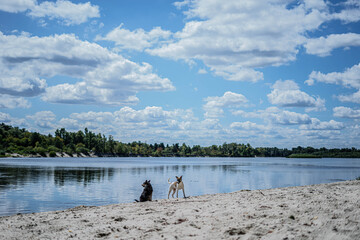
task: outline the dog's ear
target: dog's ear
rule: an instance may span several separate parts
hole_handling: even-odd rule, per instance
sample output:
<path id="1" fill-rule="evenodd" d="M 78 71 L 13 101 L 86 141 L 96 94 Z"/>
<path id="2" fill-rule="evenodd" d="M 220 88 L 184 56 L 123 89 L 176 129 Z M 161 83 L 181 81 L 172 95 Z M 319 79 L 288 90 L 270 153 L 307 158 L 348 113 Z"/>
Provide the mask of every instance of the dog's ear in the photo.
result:
<path id="1" fill-rule="evenodd" d="M 148 180 L 148 183 L 150 183 L 150 180 Z"/>
<path id="2" fill-rule="evenodd" d="M 182 176 L 180 176 L 180 179 L 182 179 Z"/>

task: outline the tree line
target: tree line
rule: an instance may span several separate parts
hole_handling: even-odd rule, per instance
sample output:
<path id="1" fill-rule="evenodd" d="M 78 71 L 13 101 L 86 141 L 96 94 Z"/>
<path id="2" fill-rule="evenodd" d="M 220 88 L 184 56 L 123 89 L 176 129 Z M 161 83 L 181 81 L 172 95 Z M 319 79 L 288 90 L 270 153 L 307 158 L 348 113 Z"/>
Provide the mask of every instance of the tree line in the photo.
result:
<path id="1" fill-rule="evenodd" d="M 349 157 L 360 158 L 360 150 L 353 148 L 332 149 L 322 148 L 318 149 L 310 147 L 297 147 L 290 150 L 285 148 L 269 147 L 261 147 L 253 148 L 249 143 L 245 144 L 241 143 L 226 143 L 204 147 L 197 145 L 189 146 L 184 143 L 182 144 L 176 143 L 171 145 L 162 143 L 157 143 L 151 144 L 140 142 L 124 143 L 117 141 L 110 134 L 107 138 L 104 134 L 91 132 L 86 128 L 82 131 L 72 132 L 68 132 L 65 128 L 57 129 L 54 134 L 44 135 L 37 132 L 30 132 L 23 128 L 14 127 L 1 123 L 0 126 L 0 156 L 4 157 L 13 154 L 17 154 L 25 156 L 41 156 L 46 157 L 67 156 L 90 156 L 88 155 L 103 156 L 134 157 L 134 156 L 151 157 Z"/>

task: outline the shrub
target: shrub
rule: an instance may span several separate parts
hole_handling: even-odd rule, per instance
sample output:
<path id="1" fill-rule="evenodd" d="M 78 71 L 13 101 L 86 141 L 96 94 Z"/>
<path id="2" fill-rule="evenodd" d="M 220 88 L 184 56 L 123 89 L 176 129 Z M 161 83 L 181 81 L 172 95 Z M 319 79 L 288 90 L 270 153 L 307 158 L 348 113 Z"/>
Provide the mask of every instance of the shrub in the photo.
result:
<path id="1" fill-rule="evenodd" d="M 46 157 L 46 153 L 47 151 L 42 147 L 36 147 L 35 146 L 34 151 L 44 157 Z"/>
<path id="2" fill-rule="evenodd" d="M 77 154 L 82 153 L 88 155 L 89 149 L 88 149 L 84 147 L 76 147 L 76 153 L 79 153 Z"/>
<path id="3" fill-rule="evenodd" d="M 62 151 L 58 148 L 54 146 L 49 146 L 48 148 L 48 152 L 52 152 L 50 151 L 56 152 L 60 152 Z"/>
<path id="4" fill-rule="evenodd" d="M 52 151 L 50 151 L 49 156 L 52 157 L 56 157 L 56 152 Z"/>

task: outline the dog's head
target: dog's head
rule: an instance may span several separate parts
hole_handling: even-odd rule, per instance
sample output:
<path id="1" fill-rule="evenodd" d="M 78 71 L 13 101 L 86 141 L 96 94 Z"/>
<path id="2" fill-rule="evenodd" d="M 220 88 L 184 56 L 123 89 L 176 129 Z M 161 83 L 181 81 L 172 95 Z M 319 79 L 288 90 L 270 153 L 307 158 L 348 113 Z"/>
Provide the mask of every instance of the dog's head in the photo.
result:
<path id="1" fill-rule="evenodd" d="M 145 180 L 145 182 L 141 185 L 144 187 L 148 186 L 149 184 L 150 186 L 150 180 Z"/>
<path id="2" fill-rule="evenodd" d="M 177 181 L 178 183 L 182 182 L 182 176 L 178 177 L 176 176 Z"/>

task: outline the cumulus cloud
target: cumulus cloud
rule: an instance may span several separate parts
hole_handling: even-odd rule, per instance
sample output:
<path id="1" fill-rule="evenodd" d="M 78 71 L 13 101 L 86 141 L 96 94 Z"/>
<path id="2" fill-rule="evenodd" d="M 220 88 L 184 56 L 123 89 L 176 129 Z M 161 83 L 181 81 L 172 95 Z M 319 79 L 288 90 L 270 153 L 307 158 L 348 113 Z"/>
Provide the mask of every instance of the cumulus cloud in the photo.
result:
<path id="1" fill-rule="evenodd" d="M 87 21 L 92 18 L 100 17 L 99 6 L 93 5 L 89 2 L 85 3 L 81 3 L 75 4 L 70 1 L 66 0 L 58 0 L 55 2 L 45 1 L 39 4 L 38 4 L 36 0 L 0 0 L 0 10 L 14 13 L 28 11 L 28 15 L 34 17 L 38 17 L 42 18 L 46 17 L 50 19 L 58 19 L 67 25 L 74 25 L 83 23 Z"/>
<path id="2" fill-rule="evenodd" d="M 230 124 L 230 128 L 238 130 L 268 130 L 268 127 L 264 126 L 265 125 L 261 125 L 248 121 L 244 122 L 234 122 Z"/>
<path id="3" fill-rule="evenodd" d="M 25 74 L 28 71 L 15 71 L 12 69 L 10 70 L 4 67 L 4 65 L 0 67 L 0 72 L 3 74 L 0 77 L 0 94 L 6 94 L 14 96 L 20 96 L 29 97 L 36 96 L 44 92 L 47 85 L 46 80 L 38 78 L 38 77 Z"/>
<path id="4" fill-rule="evenodd" d="M 339 12 L 335 12 L 328 16 L 328 19 L 331 20 L 339 20 L 345 23 L 347 23 L 356 22 L 360 20 L 360 6 L 357 1 L 349 0 L 341 4 L 340 5 L 346 6 L 344 7 L 346 8 Z"/>
<path id="5" fill-rule="evenodd" d="M 114 117 L 114 114 L 110 112 L 97 112 L 89 111 L 91 112 L 77 113 L 72 113 L 70 116 L 70 118 L 74 120 L 85 121 L 105 122 L 109 122 L 113 121 Z"/>
<path id="6" fill-rule="evenodd" d="M 68 130 L 78 130 L 82 129 L 82 127 L 80 123 L 75 119 L 67 118 L 63 118 L 58 122 L 59 124 L 59 126 L 63 127 Z"/>
<path id="7" fill-rule="evenodd" d="M 350 95 L 339 95 L 338 98 L 341 102 L 347 102 L 360 103 L 360 90 Z"/>
<path id="8" fill-rule="evenodd" d="M 306 114 L 302 114 L 294 112 L 286 111 L 278 111 L 280 112 L 272 111 L 268 111 L 264 113 L 266 114 L 271 121 L 273 123 L 283 125 L 294 125 L 307 124 L 311 122 L 311 121 L 310 117 Z"/>
<path id="9" fill-rule="evenodd" d="M 305 5 L 306 9 L 314 9 L 323 10 L 327 8 L 327 7 L 326 3 L 322 0 L 304 0 Z"/>
<path id="10" fill-rule="evenodd" d="M 151 106 L 153 107 L 147 107 L 143 109 L 137 110 L 130 107 L 124 107 L 114 112 L 93 112 L 93 111 L 81 113 L 72 113 L 66 121 L 70 123 L 69 119 L 76 120 L 76 123 L 83 122 L 90 123 L 109 124 L 120 128 L 139 129 L 150 129 L 153 127 L 158 127 L 162 129 L 178 129 L 183 128 L 184 124 L 188 122 L 196 120 L 191 110 L 176 109 L 171 111 L 164 110 L 162 107 Z"/>
<path id="11" fill-rule="evenodd" d="M 0 10 L 13 13 L 22 12 L 32 8 L 37 4 L 37 0 L 0 0 Z"/>
<path id="12" fill-rule="evenodd" d="M 355 119 L 360 118 L 360 110 L 356 110 L 348 107 L 339 106 L 341 107 L 337 107 L 333 108 L 333 116 L 343 118 L 351 118 Z"/>
<path id="13" fill-rule="evenodd" d="M 1 123 L 5 123 L 9 125 L 21 127 L 27 127 L 28 125 L 25 119 L 16 118 L 11 116 L 10 114 L 6 113 L 0 112 L 0 121 Z"/>
<path id="14" fill-rule="evenodd" d="M 175 89 L 169 79 L 160 77 L 152 71 L 152 66 L 146 63 L 138 64 L 131 61 L 96 44 L 80 40 L 73 35 L 66 34 L 43 37 L 33 37 L 25 35 L 18 36 L 12 35 L 5 35 L 0 32 L 0 70 L 2 74 L 0 78 L 0 93 L 18 96 L 36 96 L 43 93 L 42 99 L 49 102 L 109 105 L 135 104 L 139 101 L 135 94 L 140 91 L 170 91 Z M 48 87 L 44 78 L 51 78 L 58 75 L 68 76 L 79 80 L 73 84 L 66 83 Z"/>
<path id="15" fill-rule="evenodd" d="M 345 128 L 344 124 L 342 122 L 338 122 L 333 120 L 331 120 L 327 122 L 325 121 L 323 122 L 318 119 L 314 118 L 312 118 L 310 124 L 300 126 L 300 129 L 309 130 L 340 130 Z"/>
<path id="16" fill-rule="evenodd" d="M 151 54 L 174 59 L 195 60 L 200 60 L 218 75 L 230 80 L 245 81 L 258 81 L 263 79 L 263 74 L 256 69 L 268 66 L 276 66 L 295 60 L 299 47 L 306 42 L 306 32 L 314 30 L 328 20 L 325 2 L 305 1 L 305 4 L 289 7 L 286 1 L 257 1 L 247 2 L 234 0 L 230 1 L 216 1 L 200 0 L 198 1 L 190 1 L 176 2 L 175 7 L 188 7 L 184 12 L 190 20 L 181 31 L 174 33 L 174 41 L 157 48 L 147 50 Z"/>
<path id="17" fill-rule="evenodd" d="M 315 0 L 305 0 L 296 5 L 284 0 L 260 0 L 251 2 L 232 0 L 223 1 L 217 0 L 186 0 L 173 3 L 178 9 L 182 9 L 187 18 L 183 29 L 175 33 L 159 28 L 154 28 L 148 32 L 143 29 L 138 29 L 131 31 L 126 29 L 121 25 L 110 32 L 104 37 L 98 37 L 98 40 L 111 40 L 121 49 L 127 48 L 146 52 L 153 55 L 176 60 L 183 60 L 188 63 L 195 65 L 197 61 L 201 61 L 215 74 L 231 81 L 248 81 L 255 82 L 264 79 L 261 68 L 271 66 L 279 66 L 295 60 L 300 47 L 305 45 L 309 54 L 327 55 L 334 48 L 339 47 L 358 46 L 357 34 L 352 33 L 331 35 L 326 38 L 308 39 L 308 33 L 317 30 L 325 23 L 337 19 L 341 20 L 346 23 L 359 21 L 359 6 L 350 1 L 337 5 L 337 12 L 330 9 L 333 5 L 329 1 Z M 321 44 L 321 48 L 316 47 Z"/>
<path id="18" fill-rule="evenodd" d="M 207 73 L 206 69 L 199 69 L 198 72 L 198 74 L 207 74 L 208 72 Z"/>
<path id="19" fill-rule="evenodd" d="M 161 27 L 154 27 L 151 31 L 147 32 L 142 29 L 137 29 L 133 31 L 128 30 L 123 28 L 123 23 L 121 25 L 109 32 L 105 37 L 97 36 L 95 40 L 106 40 L 115 42 L 116 46 L 120 49 L 130 49 L 140 51 L 144 50 L 145 48 L 149 48 L 162 42 L 167 40 L 173 34 L 169 31 L 161 30 Z"/>
<path id="20" fill-rule="evenodd" d="M 343 102 L 349 102 L 360 103 L 360 63 L 352 67 L 347 69 L 343 72 L 333 72 L 325 74 L 320 72 L 314 71 L 309 75 L 309 79 L 305 82 L 309 85 L 314 85 L 315 81 L 320 82 L 324 82 L 324 83 L 341 85 L 347 87 L 358 89 L 359 91 L 353 94 L 349 95 L 338 95 L 338 99 Z"/>
<path id="21" fill-rule="evenodd" d="M 56 119 L 56 115 L 53 112 L 49 111 L 41 111 L 29 116 L 28 114 L 27 118 L 34 121 L 37 127 L 44 128 L 50 129 L 55 128 L 56 124 L 55 123 Z"/>
<path id="22" fill-rule="evenodd" d="M 360 89 L 360 63 L 350 68 L 348 68 L 343 72 L 334 72 L 325 74 L 317 71 L 313 71 L 309 76 L 309 80 L 305 81 L 308 85 L 312 85 L 316 82 L 314 81 L 321 82 L 325 82 L 323 83 L 342 85 L 346 87 L 350 87 Z"/>
<path id="23" fill-rule="evenodd" d="M 352 33 L 347 33 L 345 34 L 332 34 L 326 37 L 322 37 L 313 39 L 309 39 L 307 40 L 305 45 L 306 51 L 308 54 L 318 55 L 323 57 L 328 56 L 329 56 L 332 50 L 337 48 L 341 48 L 352 47 L 360 46 L 360 34 Z"/>
<path id="24" fill-rule="evenodd" d="M 7 123 L 11 121 L 11 117 L 10 115 L 6 113 L 0 112 L 0 122 L 5 123 Z"/>
<path id="25" fill-rule="evenodd" d="M 172 120 L 194 120 L 193 112 L 190 110 L 186 110 L 176 109 L 172 111 L 166 111 L 161 107 L 152 106 L 154 107 L 147 107 L 142 110 L 135 110 L 129 107 L 122 108 L 118 111 L 114 112 L 114 116 L 116 116 L 117 120 L 127 122 L 143 122 L 154 123 L 171 120 L 167 123 L 172 123 Z"/>
<path id="26" fill-rule="evenodd" d="M 7 108 L 11 109 L 16 108 L 29 108 L 31 105 L 27 100 L 21 97 L 16 97 L 5 95 L 0 94 L 0 108 Z"/>
<path id="27" fill-rule="evenodd" d="M 284 110 L 282 110 L 276 107 L 270 107 L 264 110 L 260 110 L 253 112 L 246 112 L 241 110 L 235 111 L 231 113 L 236 116 L 240 116 L 246 118 L 258 118 L 262 119 L 267 122 L 274 124 L 281 125 L 296 125 L 307 124 L 311 123 L 311 119 L 307 114 L 303 114 Z"/>
<path id="28" fill-rule="evenodd" d="M 66 25 L 71 25 L 80 24 L 86 22 L 91 18 L 100 17 L 99 8 L 97 5 L 93 6 L 90 2 L 84 3 L 75 4 L 70 1 L 64 0 L 58 0 L 55 2 L 50 2 L 46 1 L 34 6 L 29 13 L 30 16 L 35 17 L 47 17 L 51 19 L 62 19 Z"/>
<path id="29" fill-rule="evenodd" d="M 209 118 L 208 119 L 204 119 L 204 120 L 200 122 L 200 129 L 211 130 L 218 130 L 222 128 L 221 124 L 220 123 L 219 119 Z"/>
<path id="30" fill-rule="evenodd" d="M 207 117 L 218 117 L 222 115 L 224 111 L 222 110 L 225 108 L 235 108 L 247 106 L 248 99 L 243 95 L 241 94 L 235 93 L 228 91 L 229 92 L 225 92 L 223 96 L 219 97 L 218 96 L 212 97 L 208 97 L 205 99 L 206 103 L 203 107 L 206 112 L 205 115 Z"/>
<path id="31" fill-rule="evenodd" d="M 311 96 L 304 92 L 300 91 L 299 86 L 293 80 L 287 80 L 283 81 L 279 80 L 272 86 L 273 89 L 270 94 L 267 95 L 269 102 L 273 104 L 278 105 L 282 107 L 305 107 L 307 111 L 320 111 L 325 110 L 325 100 L 318 97 L 316 98 Z"/>

